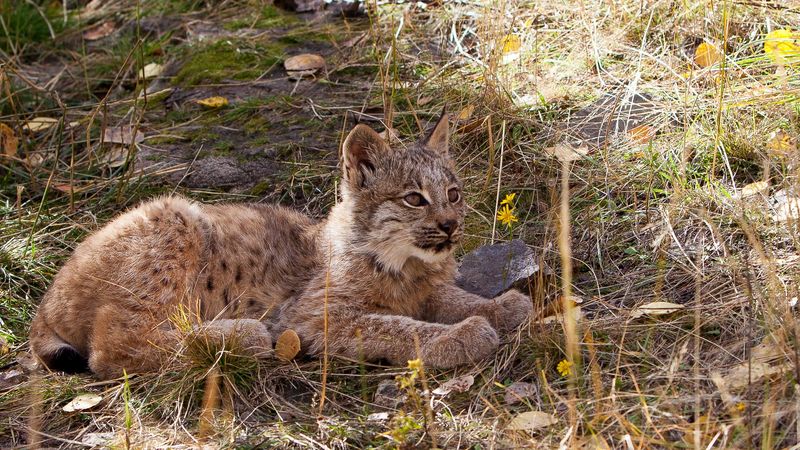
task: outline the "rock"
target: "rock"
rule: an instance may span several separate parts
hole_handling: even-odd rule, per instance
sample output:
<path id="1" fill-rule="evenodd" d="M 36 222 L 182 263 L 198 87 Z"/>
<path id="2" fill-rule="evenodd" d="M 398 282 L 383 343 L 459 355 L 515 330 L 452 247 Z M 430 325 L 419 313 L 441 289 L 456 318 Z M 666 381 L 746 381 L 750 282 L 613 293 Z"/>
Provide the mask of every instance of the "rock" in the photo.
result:
<path id="1" fill-rule="evenodd" d="M 626 135 L 629 131 L 648 123 L 657 123 L 660 112 L 664 111 L 650 95 L 636 92 L 632 94 L 626 91 L 617 93 L 605 93 L 596 101 L 575 113 L 569 120 L 568 129 L 572 130 L 575 142 L 569 141 L 578 147 L 587 144 L 595 148 L 602 148 L 609 144 L 615 136 Z"/>
<path id="2" fill-rule="evenodd" d="M 110 447 L 113 443 L 116 436 L 114 432 L 97 432 L 93 433 L 88 433 L 84 435 L 81 441 L 84 444 L 91 447 L 101 447 L 106 448 Z"/>
<path id="3" fill-rule="evenodd" d="M 13 369 L 0 373 L 0 391 L 6 390 L 11 388 L 19 384 L 24 381 L 25 377 L 23 371 L 17 369 Z"/>
<path id="4" fill-rule="evenodd" d="M 462 260 L 456 279 L 456 285 L 469 292 L 488 298 L 492 298 L 508 289 L 518 282 L 526 280 L 538 271 L 539 267 L 534 258 L 534 253 L 523 241 L 514 239 L 510 242 L 491 245 L 481 247 L 466 255 Z"/>
<path id="5" fill-rule="evenodd" d="M 373 403 L 386 408 L 395 409 L 402 405 L 406 401 L 407 397 L 400 390 L 397 386 L 395 380 L 383 380 L 378 385 L 373 398 Z"/>
<path id="6" fill-rule="evenodd" d="M 321 10 L 324 4 L 324 0 L 275 0 L 274 3 L 277 6 L 287 10 L 300 13 L 305 12 L 311 12 Z"/>
<path id="7" fill-rule="evenodd" d="M 506 388 L 504 395 L 504 400 L 507 405 L 514 405 L 524 400 L 533 398 L 538 395 L 538 389 L 536 385 L 525 382 L 514 382 Z"/>

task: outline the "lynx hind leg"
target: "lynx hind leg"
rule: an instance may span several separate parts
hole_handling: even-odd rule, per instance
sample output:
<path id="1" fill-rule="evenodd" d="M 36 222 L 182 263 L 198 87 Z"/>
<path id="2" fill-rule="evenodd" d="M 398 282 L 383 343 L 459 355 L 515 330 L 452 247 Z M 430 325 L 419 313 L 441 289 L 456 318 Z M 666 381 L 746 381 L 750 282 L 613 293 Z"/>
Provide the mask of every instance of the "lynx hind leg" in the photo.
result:
<path id="1" fill-rule="evenodd" d="M 37 316 L 33 322 L 30 335 L 32 352 L 49 370 L 70 373 L 79 373 L 89 371 L 88 359 L 83 355 L 74 347 L 66 342 L 58 336 L 46 322 L 42 316 Z"/>
<path id="2" fill-rule="evenodd" d="M 201 324 L 195 328 L 187 341 L 189 351 L 215 354 L 219 351 L 226 350 L 236 354 L 251 356 L 258 358 L 266 358 L 272 356 L 272 337 L 265 325 L 256 319 L 217 319 Z"/>

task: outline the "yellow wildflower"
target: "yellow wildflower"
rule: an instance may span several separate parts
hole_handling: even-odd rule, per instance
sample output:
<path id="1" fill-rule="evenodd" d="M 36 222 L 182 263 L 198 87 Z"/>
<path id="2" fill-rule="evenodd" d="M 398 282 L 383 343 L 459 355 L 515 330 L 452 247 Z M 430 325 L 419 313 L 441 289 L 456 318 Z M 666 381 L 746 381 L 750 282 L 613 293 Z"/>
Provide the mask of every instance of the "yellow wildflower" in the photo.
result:
<path id="1" fill-rule="evenodd" d="M 417 358 L 418 359 L 410 360 L 408 361 L 407 366 L 408 368 L 417 372 L 421 370 L 423 366 L 423 363 L 421 359 Z"/>
<path id="2" fill-rule="evenodd" d="M 514 214 L 514 210 L 506 204 L 498 212 L 497 216 L 497 220 L 509 227 L 513 222 L 517 222 L 518 218 Z"/>
<path id="3" fill-rule="evenodd" d="M 743 402 L 739 402 L 735 404 L 735 407 L 738 412 L 744 412 L 746 408 L 746 404 Z"/>
<path id="4" fill-rule="evenodd" d="M 565 359 L 565 360 L 560 361 L 557 366 L 557 370 L 562 377 L 566 377 L 570 375 L 572 372 L 572 370 L 574 363 Z"/>
<path id="5" fill-rule="evenodd" d="M 500 203 L 500 205 L 512 205 L 515 199 L 516 195 L 516 193 L 509 193 L 511 194 L 506 194 L 504 198 Z"/>
<path id="6" fill-rule="evenodd" d="M 800 45 L 798 45 L 798 41 L 800 34 L 796 33 L 788 29 L 778 29 L 767 34 L 764 44 L 764 51 L 769 58 L 775 63 L 780 64 L 792 63 L 797 61 L 800 57 Z"/>

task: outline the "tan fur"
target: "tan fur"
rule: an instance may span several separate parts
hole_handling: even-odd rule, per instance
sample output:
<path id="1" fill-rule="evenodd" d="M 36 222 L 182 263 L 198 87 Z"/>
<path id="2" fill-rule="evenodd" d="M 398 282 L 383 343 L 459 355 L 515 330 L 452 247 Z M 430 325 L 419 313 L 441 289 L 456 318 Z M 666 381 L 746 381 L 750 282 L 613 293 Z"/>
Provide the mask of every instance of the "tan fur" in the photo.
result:
<path id="1" fill-rule="evenodd" d="M 181 309 L 203 322 L 196 330 L 222 342 L 237 335 L 254 354 L 269 354 L 273 336 L 292 328 L 300 335 L 303 350 L 316 355 L 325 349 L 324 318 L 327 309 L 328 324 L 327 347 L 331 353 L 354 358 L 385 359 L 397 365 L 420 356 L 427 365 L 443 368 L 473 362 L 491 355 L 498 346 L 497 331 L 508 331 L 523 321 L 532 308 L 529 299 L 515 290 L 489 300 L 464 292 L 452 284 L 455 268 L 451 250 L 463 232 L 464 203 L 460 196 L 461 185 L 447 151 L 447 120 L 445 115 L 426 139 L 406 148 L 391 148 L 372 130 L 360 124 L 350 133 L 343 147 L 343 178 L 341 200 L 320 224 L 290 209 L 263 205 L 203 205 L 176 196 L 149 201 L 121 215 L 82 243 L 57 275 L 44 298 L 31 328 L 31 343 L 34 353 L 52 369 L 79 370 L 85 358 L 92 372 L 103 378 L 119 376 L 124 368 L 129 372 L 156 371 L 183 341 L 171 318 Z M 407 193 L 420 192 L 430 204 L 416 207 L 408 203 Z"/>

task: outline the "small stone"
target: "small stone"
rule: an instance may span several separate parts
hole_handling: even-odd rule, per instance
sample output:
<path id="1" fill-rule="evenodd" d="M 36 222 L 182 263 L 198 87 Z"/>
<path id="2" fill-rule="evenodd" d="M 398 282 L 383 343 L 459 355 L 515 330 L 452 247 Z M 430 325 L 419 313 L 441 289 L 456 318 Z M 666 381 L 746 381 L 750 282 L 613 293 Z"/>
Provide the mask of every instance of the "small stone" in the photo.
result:
<path id="1" fill-rule="evenodd" d="M 402 405 L 406 401 L 407 397 L 400 390 L 394 380 L 383 380 L 378 385 L 373 399 L 373 403 L 386 408 L 395 409 Z"/>
<path id="2" fill-rule="evenodd" d="M 535 397 L 538 393 L 537 385 L 525 382 L 514 382 L 505 389 L 504 400 L 507 405 L 514 405 L 526 399 Z"/>
<path id="3" fill-rule="evenodd" d="M 23 382 L 25 378 L 23 371 L 17 369 L 13 369 L 0 373 L 0 391 L 6 390 L 11 388 Z"/>
<path id="4" fill-rule="evenodd" d="M 305 12 L 311 12 L 321 10 L 324 4 L 324 0 L 275 0 L 274 3 L 277 6 L 287 10 L 300 13 Z"/>
<path id="5" fill-rule="evenodd" d="M 81 441 L 85 445 L 93 447 L 109 447 L 113 442 L 116 436 L 114 432 L 99 432 L 95 433 L 88 433 L 84 435 Z"/>
<path id="6" fill-rule="evenodd" d="M 516 283 L 526 280 L 538 271 L 539 267 L 535 260 L 533 251 L 521 240 L 516 239 L 509 242 L 483 246 L 466 255 L 462 260 L 456 279 L 456 285 L 468 292 L 487 298 L 492 298 L 512 287 Z"/>

